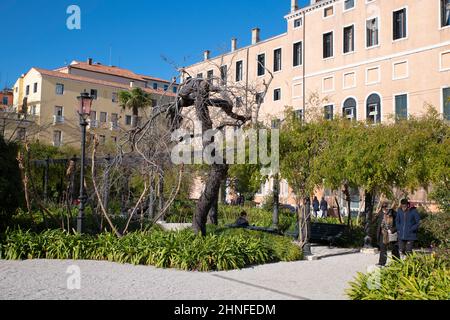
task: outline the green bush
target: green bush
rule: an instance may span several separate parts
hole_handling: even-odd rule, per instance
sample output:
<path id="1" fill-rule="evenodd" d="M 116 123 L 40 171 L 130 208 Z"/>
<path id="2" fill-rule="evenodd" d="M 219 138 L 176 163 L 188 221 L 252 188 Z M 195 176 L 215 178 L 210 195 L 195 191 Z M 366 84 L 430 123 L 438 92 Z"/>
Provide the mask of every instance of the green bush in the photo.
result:
<path id="1" fill-rule="evenodd" d="M 423 247 L 432 247 L 450 248 L 450 212 L 443 212 L 436 214 L 430 214 L 422 221 L 418 236 L 419 236 L 419 245 Z"/>
<path id="2" fill-rule="evenodd" d="M 8 230 L 4 236 L 0 251 L 0 258 L 13 260 L 28 259 L 66 259 L 95 260 L 142 265 L 150 265 L 160 268 L 171 268 L 201 271 L 241 269 L 248 266 L 280 261 L 291 261 L 301 259 L 300 249 L 287 238 L 243 230 L 227 230 L 223 232 L 217 229 L 209 232 L 206 237 L 198 237 L 190 230 L 179 232 L 165 232 L 155 228 L 147 232 L 141 232 L 131 233 L 120 239 L 109 233 L 105 233 L 98 236 L 72 234 L 61 231 L 48 231 L 39 234 L 28 231 L 17 230 L 13 231 Z"/>
<path id="3" fill-rule="evenodd" d="M 255 208 L 234 206 L 219 206 L 219 220 L 220 224 L 225 225 L 230 224 L 234 224 L 240 215 L 240 214 L 244 209 L 248 214 L 248 219 L 250 224 L 259 227 L 268 228 L 272 227 L 273 223 L 272 218 L 273 220 L 272 212 L 264 209 L 259 208 Z M 292 213 L 288 210 L 281 209 L 279 217 L 279 230 L 283 232 L 290 230 L 295 230 L 297 219 L 296 215 Z"/>
<path id="4" fill-rule="evenodd" d="M 347 292 L 349 297 L 353 300 L 450 300 L 450 264 L 448 259 L 444 259 L 435 255 L 413 255 L 402 261 L 394 261 L 388 268 L 382 269 L 378 280 L 374 274 L 358 274 L 354 282 L 349 283 L 351 287 Z M 378 283 L 378 286 L 373 286 Z"/>
<path id="5" fill-rule="evenodd" d="M 17 159 L 19 147 L 16 143 L 8 143 L 4 141 L 3 137 L 0 136 L 0 215 L 0 230 L 4 230 L 9 223 L 13 214 L 17 208 L 24 205 L 24 194 L 22 188 L 21 176 Z"/>

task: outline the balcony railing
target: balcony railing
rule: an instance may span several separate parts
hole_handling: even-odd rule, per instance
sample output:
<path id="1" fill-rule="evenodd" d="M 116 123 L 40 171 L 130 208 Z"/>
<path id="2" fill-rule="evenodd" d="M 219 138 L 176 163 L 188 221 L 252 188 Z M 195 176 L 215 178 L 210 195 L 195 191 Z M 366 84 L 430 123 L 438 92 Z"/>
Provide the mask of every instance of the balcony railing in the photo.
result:
<path id="1" fill-rule="evenodd" d="M 55 125 L 59 124 L 63 124 L 65 121 L 65 120 L 64 116 L 62 116 L 54 115 L 53 118 L 53 124 Z"/>

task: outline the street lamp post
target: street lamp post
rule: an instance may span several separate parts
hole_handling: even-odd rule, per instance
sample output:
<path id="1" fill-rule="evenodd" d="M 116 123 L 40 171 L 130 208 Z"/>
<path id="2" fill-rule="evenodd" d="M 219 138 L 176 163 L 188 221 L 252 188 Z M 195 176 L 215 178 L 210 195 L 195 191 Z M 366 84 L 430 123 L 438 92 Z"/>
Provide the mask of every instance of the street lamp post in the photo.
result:
<path id="1" fill-rule="evenodd" d="M 93 99 L 88 93 L 84 92 L 78 97 L 78 113 L 80 118 L 81 136 L 81 159 L 80 182 L 80 196 L 79 213 L 77 219 L 77 231 L 80 235 L 83 231 L 84 212 L 87 200 L 87 197 L 85 193 L 84 184 L 85 155 L 86 131 L 88 123 L 87 120 L 90 115 L 91 111 L 92 101 Z"/>

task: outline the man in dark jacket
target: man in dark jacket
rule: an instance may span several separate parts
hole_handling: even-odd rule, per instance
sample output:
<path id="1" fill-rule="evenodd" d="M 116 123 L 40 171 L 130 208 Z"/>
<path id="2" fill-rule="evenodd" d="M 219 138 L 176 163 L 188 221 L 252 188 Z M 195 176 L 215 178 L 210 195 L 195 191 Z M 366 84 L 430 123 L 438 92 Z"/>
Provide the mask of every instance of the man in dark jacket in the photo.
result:
<path id="1" fill-rule="evenodd" d="M 325 197 L 322 197 L 322 199 L 320 203 L 320 209 L 322 212 L 323 219 L 324 217 L 325 219 L 328 215 L 328 203 L 325 199 Z"/>
<path id="2" fill-rule="evenodd" d="M 407 199 L 401 200 L 401 206 L 397 213 L 396 221 L 398 232 L 398 237 L 400 250 L 403 255 L 409 255 L 413 253 L 414 244 L 418 239 L 418 232 L 420 225 L 420 217 L 418 212 L 415 207 L 410 207 L 410 203 Z"/>
<path id="3" fill-rule="evenodd" d="M 395 258 L 400 259 L 400 254 L 399 249 L 398 242 L 396 238 L 397 232 L 396 217 L 396 213 L 394 210 L 390 209 L 388 203 L 383 203 L 381 212 L 379 213 L 377 235 L 377 239 L 379 244 L 380 250 L 380 255 L 379 266 L 385 266 L 387 262 L 388 256 L 388 250 L 392 249 L 392 253 Z"/>

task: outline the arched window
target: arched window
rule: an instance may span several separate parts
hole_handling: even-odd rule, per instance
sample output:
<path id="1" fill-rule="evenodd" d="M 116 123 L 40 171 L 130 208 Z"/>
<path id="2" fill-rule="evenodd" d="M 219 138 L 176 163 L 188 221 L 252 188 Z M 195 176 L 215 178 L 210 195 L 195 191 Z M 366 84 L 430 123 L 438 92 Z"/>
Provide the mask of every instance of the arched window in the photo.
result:
<path id="1" fill-rule="evenodd" d="M 353 98 L 349 98 L 344 102 L 343 109 L 343 117 L 350 120 L 357 120 L 357 103 L 355 99 Z"/>
<path id="2" fill-rule="evenodd" d="M 379 95 L 377 94 L 373 94 L 368 97 L 367 102 L 366 111 L 367 115 L 367 119 L 369 123 L 380 123 L 381 121 L 381 99 Z"/>

